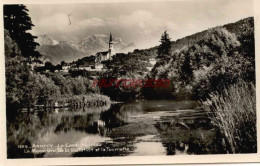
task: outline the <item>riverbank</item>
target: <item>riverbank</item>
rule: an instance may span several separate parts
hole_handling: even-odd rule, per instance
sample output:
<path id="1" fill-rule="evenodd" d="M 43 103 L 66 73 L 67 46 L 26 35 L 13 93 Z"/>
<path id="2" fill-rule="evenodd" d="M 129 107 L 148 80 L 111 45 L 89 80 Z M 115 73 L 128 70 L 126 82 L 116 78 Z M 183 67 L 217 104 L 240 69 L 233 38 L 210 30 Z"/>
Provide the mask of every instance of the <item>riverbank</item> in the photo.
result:
<path id="1" fill-rule="evenodd" d="M 104 95 L 92 93 L 93 94 L 81 95 L 76 95 L 72 96 L 64 97 L 57 101 L 56 102 L 55 104 L 59 104 L 57 105 L 62 106 L 77 107 L 75 108 L 82 107 L 98 107 L 102 106 L 107 105 L 107 104 L 113 102 L 110 99 L 110 97 Z"/>
<path id="2" fill-rule="evenodd" d="M 111 101 L 109 97 L 101 94 L 90 93 L 92 94 L 82 95 L 65 96 L 60 98 L 55 99 L 51 99 L 44 105 L 32 105 L 29 109 L 29 111 L 46 110 L 47 108 L 51 109 L 56 108 L 65 108 L 69 107 L 74 108 L 81 108 L 85 107 L 90 108 L 96 108 L 100 107 L 109 106 L 112 104 L 116 103 L 118 102 Z M 24 112 L 28 111 L 28 108 L 24 108 L 23 107 L 22 112 Z"/>

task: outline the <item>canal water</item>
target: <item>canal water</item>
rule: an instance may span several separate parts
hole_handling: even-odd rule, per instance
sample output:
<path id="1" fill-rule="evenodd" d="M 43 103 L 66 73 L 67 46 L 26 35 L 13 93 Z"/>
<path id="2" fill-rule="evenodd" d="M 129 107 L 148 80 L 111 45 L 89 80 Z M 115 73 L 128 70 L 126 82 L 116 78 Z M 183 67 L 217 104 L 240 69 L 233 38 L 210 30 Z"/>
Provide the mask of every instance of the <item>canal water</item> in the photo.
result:
<path id="1" fill-rule="evenodd" d="M 23 112 L 7 122 L 8 158 L 25 158 L 48 157 L 86 157 L 109 156 L 150 156 L 155 155 L 159 156 L 172 155 L 180 155 L 203 154 L 222 153 L 221 146 L 221 141 L 217 136 L 215 129 L 211 124 L 207 113 L 200 109 L 197 103 L 193 101 L 180 101 L 159 100 L 155 101 L 147 101 L 115 104 L 97 108 L 79 108 L 77 109 L 65 108 L 43 111 L 40 110 L 32 113 Z"/>

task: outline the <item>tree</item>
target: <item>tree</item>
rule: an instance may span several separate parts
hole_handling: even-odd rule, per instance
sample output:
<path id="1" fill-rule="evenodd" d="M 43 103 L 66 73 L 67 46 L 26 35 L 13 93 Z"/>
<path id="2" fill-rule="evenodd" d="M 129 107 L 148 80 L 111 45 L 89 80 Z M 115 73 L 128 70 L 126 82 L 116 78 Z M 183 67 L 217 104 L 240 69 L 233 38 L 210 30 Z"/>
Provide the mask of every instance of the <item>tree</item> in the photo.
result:
<path id="1" fill-rule="evenodd" d="M 51 70 L 53 68 L 53 64 L 49 61 L 45 62 L 45 67 L 47 70 Z"/>
<path id="2" fill-rule="evenodd" d="M 13 113 L 19 108 L 25 106 L 25 103 L 26 99 L 24 98 L 25 90 L 27 89 L 27 85 L 29 78 L 29 68 L 26 64 L 25 59 L 24 57 L 20 56 L 20 50 L 18 47 L 16 42 L 12 40 L 8 31 L 6 30 L 4 31 L 5 51 L 5 62 L 6 68 L 5 66 L 6 72 L 5 71 L 6 77 L 6 104 L 8 112 L 7 113 L 8 116 Z"/>
<path id="3" fill-rule="evenodd" d="M 160 43 L 161 41 L 161 43 L 158 48 L 157 52 L 158 54 L 158 58 L 168 57 L 170 55 L 171 51 L 171 43 L 169 35 L 166 30 L 162 35 L 161 38 Z"/>
<path id="4" fill-rule="evenodd" d="M 31 57 L 39 57 L 40 55 L 35 49 L 39 44 L 33 40 L 37 38 L 38 37 L 36 37 L 26 31 L 31 30 L 33 25 L 31 19 L 28 14 L 28 9 L 23 5 L 4 5 L 4 28 L 9 31 L 11 38 L 15 40 L 17 44 L 21 51 L 21 55 L 28 58 Z"/>
<path id="5" fill-rule="evenodd" d="M 193 78 L 193 69 L 191 65 L 191 57 L 188 55 L 187 54 L 184 58 L 184 61 L 180 68 L 181 70 L 180 78 L 182 79 L 184 84 L 188 84 L 191 83 L 191 82 Z"/>
<path id="6" fill-rule="evenodd" d="M 61 64 L 61 66 L 64 66 L 65 65 L 65 61 L 62 61 Z"/>

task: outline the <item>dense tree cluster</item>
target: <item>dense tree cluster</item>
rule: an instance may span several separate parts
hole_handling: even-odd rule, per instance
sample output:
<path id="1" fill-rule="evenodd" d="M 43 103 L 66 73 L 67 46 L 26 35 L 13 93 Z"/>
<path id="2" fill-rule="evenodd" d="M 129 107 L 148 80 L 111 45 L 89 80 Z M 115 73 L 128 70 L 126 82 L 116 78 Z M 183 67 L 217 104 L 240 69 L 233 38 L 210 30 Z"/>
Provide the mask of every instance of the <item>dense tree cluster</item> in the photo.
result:
<path id="1" fill-rule="evenodd" d="M 12 39 L 16 42 L 21 51 L 21 55 L 28 58 L 29 57 L 39 57 L 40 55 L 35 49 L 39 44 L 34 41 L 35 38 L 38 38 L 30 33 L 26 31 L 31 30 L 33 25 L 31 19 L 28 14 L 28 9 L 23 5 L 4 5 L 4 29 L 8 30 Z"/>
<path id="2" fill-rule="evenodd" d="M 104 73 L 102 77 L 101 78 L 109 80 L 113 79 L 113 78 L 118 80 L 123 79 L 137 80 L 138 79 L 144 79 L 148 72 L 148 71 L 147 67 L 151 65 L 149 62 L 149 58 L 150 54 L 145 50 L 135 50 L 134 52 L 126 54 L 120 53 L 115 55 L 112 60 L 105 62 L 104 64 L 108 69 L 108 71 Z M 101 92 L 105 94 L 110 96 L 113 100 L 131 100 L 142 97 L 141 96 L 141 88 L 139 87 L 129 87 L 121 86 L 121 84 L 120 83 L 119 87 L 112 86 L 112 87 L 101 88 Z"/>
<path id="3" fill-rule="evenodd" d="M 5 38 L 5 52 L 6 62 L 5 60 L 6 65 L 5 70 L 6 68 L 6 97 L 7 107 L 17 108 L 25 103 L 26 99 L 24 96 L 25 96 L 25 92 L 28 88 L 27 83 L 29 79 L 29 67 L 28 67 L 24 58 L 20 56 L 21 52 L 16 43 L 11 38 L 7 30 L 5 30 L 4 32 Z"/>
<path id="4" fill-rule="evenodd" d="M 32 71 L 29 63 L 27 58 L 23 56 L 23 54 L 15 40 L 13 40 L 9 32 L 6 29 L 4 34 L 5 38 L 5 48 L 6 70 L 6 101 L 8 113 L 8 116 L 11 115 L 21 108 L 30 108 L 36 104 L 40 104 L 47 105 L 55 102 L 67 97 L 71 97 L 77 95 L 81 95 L 93 93 L 99 93 L 99 87 L 92 87 L 93 82 L 87 78 L 80 76 L 73 77 L 68 75 L 66 76 L 56 73 L 48 72 L 50 73 L 43 74 Z"/>
<path id="5" fill-rule="evenodd" d="M 203 39 L 190 46 L 174 52 L 170 60 L 166 60 L 157 64 L 148 77 L 155 78 L 168 78 L 172 80 L 171 88 L 167 91 L 162 91 L 162 89 L 154 89 L 154 95 L 151 95 L 151 90 L 147 90 L 148 96 L 158 96 L 159 93 L 162 96 L 182 98 L 184 96 L 194 97 L 198 99 L 206 98 L 209 93 L 215 91 L 221 91 L 225 87 L 236 82 L 239 79 L 243 79 L 247 81 L 254 81 L 254 66 L 248 55 L 252 53 L 247 49 L 242 49 L 247 47 L 248 43 L 252 43 L 254 40 L 253 36 L 249 37 L 252 31 L 248 32 L 237 38 L 236 35 L 229 32 L 225 29 L 220 27 L 208 31 L 206 37 Z M 239 42 L 245 40 L 246 37 L 246 42 Z"/>
<path id="6" fill-rule="evenodd" d="M 192 35 L 183 39 L 171 42 L 168 34 L 165 30 L 161 37 L 161 44 L 157 47 L 145 50 L 136 50 L 129 54 L 119 53 L 114 56 L 112 60 L 102 62 L 107 71 L 96 73 L 88 71 L 71 71 L 65 75 L 53 71 L 61 69 L 61 64 L 56 66 L 49 62 L 46 62 L 43 68 L 51 71 L 46 73 L 40 70 L 30 71 L 29 57 L 39 57 L 39 53 L 35 51 L 35 47 L 39 44 L 33 41 L 36 37 L 27 32 L 33 25 L 29 16 L 27 8 L 23 5 L 4 5 L 5 38 L 7 107 L 29 107 L 34 104 L 46 104 L 61 98 L 92 93 L 103 93 L 115 100 L 130 100 L 143 97 L 157 99 L 161 98 L 170 99 L 170 98 L 181 99 L 189 97 L 193 97 L 197 99 L 206 98 L 208 94 L 214 91 L 220 91 L 227 86 L 235 83 L 240 79 L 250 82 L 255 80 L 254 35 L 254 30 L 253 19 L 242 20 L 238 24 L 215 28 Z M 162 87 L 151 88 L 131 87 L 120 86 L 118 87 L 112 86 L 109 88 L 101 88 L 97 86 L 93 87 L 93 81 L 91 75 L 101 79 L 128 79 L 135 80 L 140 79 L 144 80 L 153 79 L 171 79 L 170 85 L 166 88 Z M 94 62 L 95 56 L 83 58 L 75 62 L 76 66 Z M 146 68 L 151 66 L 148 59 L 156 57 L 157 62 L 151 72 Z"/>

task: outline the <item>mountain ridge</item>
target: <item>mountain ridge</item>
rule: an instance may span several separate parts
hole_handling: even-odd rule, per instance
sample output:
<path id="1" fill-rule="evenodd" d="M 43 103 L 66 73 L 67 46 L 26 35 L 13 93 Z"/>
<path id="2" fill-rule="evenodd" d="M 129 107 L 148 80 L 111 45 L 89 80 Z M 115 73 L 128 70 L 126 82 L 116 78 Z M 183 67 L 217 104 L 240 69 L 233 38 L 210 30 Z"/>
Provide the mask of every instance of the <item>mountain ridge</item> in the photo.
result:
<path id="1" fill-rule="evenodd" d="M 68 62 L 75 61 L 81 58 L 90 56 L 98 52 L 108 50 L 108 45 L 109 37 L 104 34 L 94 34 L 85 38 L 79 42 L 67 41 L 61 41 L 57 43 L 51 36 L 39 35 L 45 37 L 48 39 L 38 39 L 38 41 L 41 41 L 41 46 L 36 49 L 49 59 L 58 63 L 62 61 L 66 61 Z M 213 27 L 203 31 L 190 35 L 186 36 L 175 41 L 171 41 L 172 48 L 172 52 L 177 51 L 175 50 L 181 49 L 185 46 L 189 46 L 204 38 L 207 34 L 208 30 L 215 29 L 219 27 L 223 27 L 230 32 L 236 34 L 238 37 L 243 31 L 244 26 L 249 24 L 247 23 L 253 23 L 254 21 L 253 17 L 249 17 L 247 18 L 241 19 L 233 23 L 223 24 L 225 25 Z M 124 53 L 128 52 L 132 52 L 136 46 L 133 43 L 125 44 L 119 36 L 114 38 L 116 52 L 120 52 Z M 146 49 L 139 49 L 147 52 L 150 57 L 157 57 L 157 50 L 158 46 L 157 46 Z M 67 51 L 62 50 L 65 46 Z M 51 43 L 53 45 L 47 45 Z M 58 50 L 61 49 L 61 51 Z"/>
<path id="2" fill-rule="evenodd" d="M 78 42 L 72 41 L 57 41 L 52 38 L 51 35 L 39 35 L 36 41 L 41 45 L 36 48 L 43 56 L 48 59 L 54 63 L 59 63 L 62 61 L 71 62 L 79 59 L 85 57 L 90 56 L 99 52 L 108 50 L 109 40 L 109 36 L 104 34 L 94 34 L 89 36 Z M 128 52 L 133 51 L 135 47 L 134 43 L 125 44 L 120 37 L 113 37 L 115 52 L 121 52 L 125 53 Z M 63 50 L 65 49 L 66 51 Z"/>
<path id="3" fill-rule="evenodd" d="M 235 34 L 236 36 L 240 36 L 243 31 L 244 26 L 246 26 L 250 24 L 254 24 L 254 18 L 252 17 L 246 17 L 248 18 L 244 18 L 232 23 L 228 23 L 221 26 L 217 26 L 215 27 L 209 28 L 200 32 L 195 33 L 176 40 L 175 41 L 171 41 L 172 51 L 173 52 L 179 49 L 181 49 L 185 46 L 190 46 L 194 44 L 198 41 L 203 39 L 207 34 L 208 31 L 214 29 L 221 27 L 225 28 L 226 29 L 230 32 Z M 146 49 L 142 49 L 150 53 L 152 57 L 156 57 L 157 55 L 157 50 L 158 46 L 156 46 Z"/>

